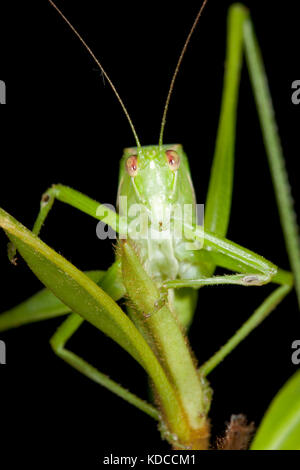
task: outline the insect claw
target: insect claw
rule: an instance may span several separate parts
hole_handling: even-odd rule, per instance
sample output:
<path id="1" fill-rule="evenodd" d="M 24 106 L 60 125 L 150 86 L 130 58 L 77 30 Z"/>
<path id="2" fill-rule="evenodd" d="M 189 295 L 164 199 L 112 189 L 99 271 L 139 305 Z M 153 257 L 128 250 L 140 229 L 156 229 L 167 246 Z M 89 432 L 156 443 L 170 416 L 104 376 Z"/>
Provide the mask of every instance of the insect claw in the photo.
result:
<path id="1" fill-rule="evenodd" d="M 14 256 L 14 257 L 10 259 L 10 262 L 15 266 L 19 265 L 18 264 L 18 260 L 17 256 Z"/>
<path id="2" fill-rule="evenodd" d="M 243 284 L 247 286 L 260 286 L 270 281 L 269 276 L 250 275 L 246 275 L 248 276 L 244 276 L 242 280 Z"/>
<path id="3" fill-rule="evenodd" d="M 45 207 L 49 202 L 51 198 L 50 194 L 47 192 L 43 194 L 41 200 L 41 207 Z"/>
<path id="4" fill-rule="evenodd" d="M 15 246 L 13 243 L 9 242 L 7 245 L 7 254 L 10 262 L 15 266 L 17 266 L 17 263 L 18 259 L 16 255 L 16 251 L 17 251 Z"/>

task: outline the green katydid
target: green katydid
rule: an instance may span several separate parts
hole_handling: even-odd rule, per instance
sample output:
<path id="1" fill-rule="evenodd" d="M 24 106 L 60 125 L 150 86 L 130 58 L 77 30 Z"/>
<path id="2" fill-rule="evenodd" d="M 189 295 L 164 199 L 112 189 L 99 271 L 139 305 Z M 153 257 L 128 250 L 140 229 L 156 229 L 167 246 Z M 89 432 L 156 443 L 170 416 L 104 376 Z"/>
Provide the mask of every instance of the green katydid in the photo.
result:
<path id="1" fill-rule="evenodd" d="M 51 339 L 52 348 L 64 360 L 95 381 L 105 386 L 159 421 L 163 435 L 175 448 L 194 449 L 207 449 L 209 440 L 209 426 L 207 418 L 210 400 L 205 377 L 267 316 L 295 285 L 299 299 L 300 295 L 300 258 L 297 230 L 286 176 L 262 62 L 248 11 L 243 6 L 235 5 L 230 10 L 228 23 L 227 52 L 227 65 L 217 141 L 205 211 L 205 227 L 195 227 L 195 213 L 190 221 L 179 219 L 185 233 L 185 239 L 156 241 L 123 236 L 121 218 L 105 207 L 73 189 L 60 185 L 53 186 L 43 195 L 40 212 L 31 233 L 1 209 L 0 216 L 1 225 L 18 251 L 36 275 L 54 294 L 44 291 L 0 317 L 0 330 L 72 312 Z M 243 46 L 245 51 L 262 128 L 287 246 L 293 273 L 279 269 L 273 263 L 225 238 L 229 220 L 231 201 L 236 112 Z M 54 4 L 50 1 L 91 54 L 114 91 L 130 123 L 136 142 L 136 147 L 126 149 L 121 161 L 118 199 L 126 195 L 129 208 L 137 203 L 147 210 L 154 207 L 149 219 L 149 223 L 164 232 L 164 220 L 160 220 L 161 209 L 172 203 L 191 205 L 195 211 L 195 199 L 186 155 L 180 145 L 167 145 L 162 142 L 168 106 L 176 77 L 188 43 L 206 3 L 202 5 L 182 51 L 173 78 L 164 111 L 158 145 L 142 147 L 126 108 L 102 66 L 77 32 Z M 247 286 L 258 286 L 272 281 L 279 286 L 263 303 L 229 341 L 214 356 L 197 370 L 183 331 L 188 329 L 195 311 L 196 289 L 205 285 L 236 284 Z M 46 245 L 37 236 L 56 198 L 98 219 L 103 220 L 121 235 L 115 263 L 105 272 L 82 273 Z M 64 345 L 85 320 L 90 322 L 116 341 L 138 361 L 150 376 L 154 391 L 155 404 L 149 404 L 127 391 L 70 351 Z M 130 298 L 127 316 L 115 302 L 125 296 Z M 187 241 L 199 241 L 203 249 L 188 250 L 184 247 Z M 235 274 L 213 276 L 216 266 L 228 269 Z M 188 288 L 182 297 L 182 287 Z"/>

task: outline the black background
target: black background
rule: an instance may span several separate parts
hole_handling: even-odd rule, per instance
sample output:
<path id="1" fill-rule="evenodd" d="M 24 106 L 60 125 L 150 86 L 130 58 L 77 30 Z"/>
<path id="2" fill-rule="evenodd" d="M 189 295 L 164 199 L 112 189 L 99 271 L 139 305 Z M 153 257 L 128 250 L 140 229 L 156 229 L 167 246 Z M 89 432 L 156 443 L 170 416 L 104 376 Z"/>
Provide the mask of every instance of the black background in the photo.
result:
<path id="1" fill-rule="evenodd" d="M 135 144 L 127 122 L 111 90 L 80 43 L 47 2 L 37 2 L 11 2 L 2 15 L 7 27 L 1 34 L 1 76 L 7 86 L 7 106 L 1 109 L 1 166 L 0 205 L 26 225 L 31 227 L 38 210 L 40 194 L 54 182 L 67 184 L 102 202 L 115 203 L 119 159 L 124 147 Z M 7 345 L 7 365 L 0 367 L 1 399 L 1 445 L 10 455 L 10 463 L 19 458 L 24 462 L 51 460 L 72 461 L 80 456 L 95 462 L 104 453 L 117 452 L 129 455 L 150 450 L 168 450 L 168 445 L 161 441 L 154 422 L 142 413 L 74 371 L 53 354 L 48 341 L 62 319 L 57 319 L 1 334 Z M 110 2 L 65 0 L 57 2 L 100 59 L 125 101 L 142 143 L 157 143 L 162 110 L 170 79 L 181 47 L 199 6 L 199 1 L 183 4 L 171 2 Z M 164 141 L 182 143 L 189 157 L 198 202 L 204 202 L 214 146 L 222 86 L 225 49 L 226 11 L 231 2 L 210 0 L 185 57 L 171 102 Z M 295 294 L 293 293 L 210 377 L 214 398 L 210 415 L 213 436 L 220 434 L 232 413 L 244 413 L 257 424 L 274 395 L 296 368 L 291 362 L 291 343 L 299 337 L 299 316 Z M 288 265 L 255 107 L 245 66 L 242 75 L 237 131 L 235 182 L 229 238 L 263 255 L 284 268 Z M 291 103 L 291 82 L 300 78 L 299 53 L 299 7 L 292 1 L 276 4 L 265 1 L 248 1 L 262 49 L 297 211 L 300 206 L 297 163 L 300 107 Z M 248 289 L 228 286 L 202 289 L 197 314 L 190 333 L 192 348 L 201 363 L 226 341 L 273 288 L 269 286 Z M 104 269 L 114 260 L 110 242 L 96 239 L 94 220 L 57 202 L 42 233 L 42 238 L 81 269 Z M 112 377 L 146 398 L 146 379 L 142 369 L 123 351 L 86 323 L 69 343 L 70 347 Z M 0 233 L 1 283 L 1 310 L 5 310 L 38 290 L 40 284 L 22 261 L 16 269 L 8 263 L 6 256 L 6 237 Z"/>

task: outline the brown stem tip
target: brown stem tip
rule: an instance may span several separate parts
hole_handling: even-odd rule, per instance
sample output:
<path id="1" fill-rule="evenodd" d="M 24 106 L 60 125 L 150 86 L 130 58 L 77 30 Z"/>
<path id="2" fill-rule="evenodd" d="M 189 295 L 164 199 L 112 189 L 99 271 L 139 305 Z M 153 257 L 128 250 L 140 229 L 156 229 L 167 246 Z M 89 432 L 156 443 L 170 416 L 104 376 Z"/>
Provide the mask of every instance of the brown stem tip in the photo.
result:
<path id="1" fill-rule="evenodd" d="M 254 422 L 248 424 L 245 416 L 241 414 L 237 415 L 232 415 L 229 423 L 227 423 L 227 427 L 225 433 L 223 437 L 217 439 L 217 446 L 218 450 L 244 450 L 248 449 L 250 441 L 252 437 L 254 430 Z"/>

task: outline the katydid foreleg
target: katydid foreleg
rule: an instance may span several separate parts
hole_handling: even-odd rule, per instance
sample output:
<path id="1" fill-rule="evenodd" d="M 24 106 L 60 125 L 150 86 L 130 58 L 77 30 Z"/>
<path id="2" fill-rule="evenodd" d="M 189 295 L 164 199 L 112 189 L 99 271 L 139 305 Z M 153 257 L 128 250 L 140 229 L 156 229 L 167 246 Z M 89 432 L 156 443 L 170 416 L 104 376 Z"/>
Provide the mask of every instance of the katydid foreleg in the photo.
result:
<path id="1" fill-rule="evenodd" d="M 56 199 L 69 205 L 99 220 L 101 220 L 105 217 L 108 224 L 115 230 L 117 229 L 117 215 L 111 210 L 78 191 L 66 186 L 59 184 L 57 184 L 48 189 L 42 196 L 40 204 L 40 209 L 32 230 L 35 235 L 39 235 L 42 227 L 52 207 L 55 200 Z M 15 256 L 16 252 L 15 247 L 11 244 L 9 244 L 8 253 L 9 259 L 14 263 Z"/>

